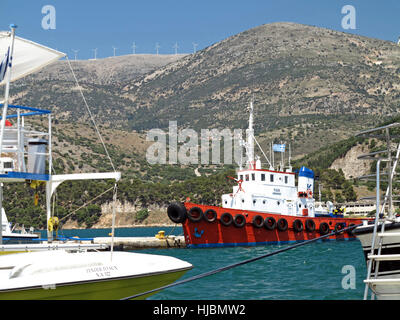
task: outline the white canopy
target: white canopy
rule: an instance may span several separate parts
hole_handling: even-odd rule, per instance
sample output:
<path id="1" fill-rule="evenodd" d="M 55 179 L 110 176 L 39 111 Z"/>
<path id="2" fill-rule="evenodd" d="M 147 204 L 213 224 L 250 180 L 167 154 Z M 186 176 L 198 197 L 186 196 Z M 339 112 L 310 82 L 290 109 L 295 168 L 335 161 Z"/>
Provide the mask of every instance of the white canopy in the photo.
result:
<path id="1" fill-rule="evenodd" d="M 14 81 L 37 71 L 59 59 L 67 55 L 66 54 L 19 37 L 15 37 L 14 46 L 14 50 L 12 58 L 11 81 Z M 9 47 L 11 47 L 11 32 L 0 31 L 0 64 L 7 52 Z M 4 84 L 6 79 L 0 82 L 0 86 Z"/>

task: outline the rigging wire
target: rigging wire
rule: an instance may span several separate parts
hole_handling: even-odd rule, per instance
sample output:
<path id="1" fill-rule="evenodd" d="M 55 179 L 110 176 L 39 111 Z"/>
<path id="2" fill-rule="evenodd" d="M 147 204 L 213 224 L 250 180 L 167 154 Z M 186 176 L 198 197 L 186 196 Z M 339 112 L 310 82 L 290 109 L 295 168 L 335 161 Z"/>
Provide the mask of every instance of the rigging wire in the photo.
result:
<path id="1" fill-rule="evenodd" d="M 112 167 L 114 172 L 116 172 L 116 170 L 112 160 L 110 156 L 104 141 L 100 132 L 97 126 L 93 116 L 91 112 L 85 97 L 83 93 L 82 87 L 80 85 L 74 72 L 68 56 L 66 56 L 66 59 L 76 83 L 85 105 L 90 117 L 93 124 L 101 142 L 108 158 Z"/>
<path id="2" fill-rule="evenodd" d="M 140 297 L 152 293 L 169 288 L 186 283 L 219 273 L 239 266 L 243 265 L 265 258 L 302 246 L 306 245 L 331 236 L 342 233 L 363 225 L 363 223 L 358 224 L 350 226 L 327 234 L 313 239 L 307 240 L 303 242 L 297 243 L 288 247 L 281 249 L 265 254 L 252 258 L 241 261 L 213 270 L 179 281 L 175 282 L 171 284 L 154 289 L 127 297 L 120 299 L 123 300 L 128 300 Z"/>
<path id="3" fill-rule="evenodd" d="M 107 156 L 110 162 L 112 168 L 115 173 L 116 169 L 107 148 L 99 129 L 96 123 L 92 113 L 90 110 L 89 106 L 83 93 L 82 87 L 81 87 L 73 69 L 70 60 L 69 61 L 67 54 L 66 56 L 66 60 L 76 83 L 83 100 L 86 108 L 99 138 L 101 142 Z M 112 259 L 112 255 L 114 242 L 115 220 L 116 211 L 117 189 L 117 181 L 114 185 L 113 190 L 113 203 L 112 224 L 112 228 L 111 251 L 111 261 Z"/>

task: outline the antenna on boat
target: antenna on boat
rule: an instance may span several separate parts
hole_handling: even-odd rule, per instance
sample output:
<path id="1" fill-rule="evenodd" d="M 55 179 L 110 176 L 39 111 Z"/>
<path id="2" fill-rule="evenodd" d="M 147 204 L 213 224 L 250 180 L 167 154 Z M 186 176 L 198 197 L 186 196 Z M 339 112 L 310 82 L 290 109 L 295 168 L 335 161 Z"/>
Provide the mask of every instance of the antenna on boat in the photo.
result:
<path id="1" fill-rule="evenodd" d="M 246 131 L 247 142 L 246 147 L 247 160 L 248 168 L 254 168 L 254 138 L 253 140 L 254 135 L 253 122 L 254 121 L 253 116 L 254 107 L 253 104 L 253 97 L 249 105 L 248 109 L 250 113 L 249 118 L 249 126 L 247 130 Z"/>

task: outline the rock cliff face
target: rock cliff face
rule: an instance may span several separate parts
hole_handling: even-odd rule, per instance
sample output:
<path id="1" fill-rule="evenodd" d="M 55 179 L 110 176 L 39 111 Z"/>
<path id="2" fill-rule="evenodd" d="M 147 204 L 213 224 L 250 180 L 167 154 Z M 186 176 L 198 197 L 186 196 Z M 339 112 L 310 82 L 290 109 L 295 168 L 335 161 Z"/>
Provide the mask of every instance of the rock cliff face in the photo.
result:
<path id="1" fill-rule="evenodd" d="M 364 175 L 368 174 L 370 169 L 371 161 L 367 160 L 357 159 L 358 156 L 365 154 L 369 152 L 368 146 L 364 144 L 360 145 L 357 145 L 353 147 L 348 151 L 344 157 L 335 160 L 330 167 L 329 169 L 342 170 L 346 179 L 355 178 Z"/>

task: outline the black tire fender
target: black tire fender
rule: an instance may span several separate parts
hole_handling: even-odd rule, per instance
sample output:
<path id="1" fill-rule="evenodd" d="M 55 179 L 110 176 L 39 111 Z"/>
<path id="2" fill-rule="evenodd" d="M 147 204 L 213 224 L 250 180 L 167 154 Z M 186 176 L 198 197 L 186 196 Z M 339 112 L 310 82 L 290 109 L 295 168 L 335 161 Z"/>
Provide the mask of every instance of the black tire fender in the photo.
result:
<path id="1" fill-rule="evenodd" d="M 207 222 L 211 223 L 215 221 L 217 218 L 217 214 L 215 210 L 211 209 L 207 209 L 204 213 L 204 218 Z"/>
<path id="2" fill-rule="evenodd" d="M 203 217 L 203 212 L 201 208 L 197 207 L 194 207 L 190 208 L 187 214 L 188 218 L 193 222 L 199 222 Z"/>
<path id="3" fill-rule="evenodd" d="M 264 220 L 262 216 L 260 215 L 255 215 L 252 220 L 252 223 L 254 227 L 259 228 L 263 227 L 264 223 Z"/>
<path id="4" fill-rule="evenodd" d="M 231 214 L 227 212 L 226 212 L 221 215 L 220 220 L 221 224 L 225 226 L 230 226 L 232 224 L 233 220 L 233 218 Z"/>
<path id="5" fill-rule="evenodd" d="M 282 218 L 280 218 L 277 222 L 277 227 L 279 231 L 286 231 L 288 228 L 288 223 L 286 219 Z"/>
<path id="6" fill-rule="evenodd" d="M 187 211 L 184 205 L 179 203 L 172 203 L 168 206 L 167 210 L 167 214 L 170 220 L 175 223 L 183 223 L 186 221 L 187 215 Z"/>

